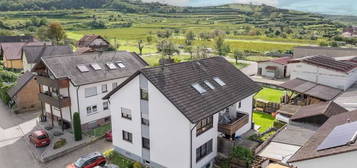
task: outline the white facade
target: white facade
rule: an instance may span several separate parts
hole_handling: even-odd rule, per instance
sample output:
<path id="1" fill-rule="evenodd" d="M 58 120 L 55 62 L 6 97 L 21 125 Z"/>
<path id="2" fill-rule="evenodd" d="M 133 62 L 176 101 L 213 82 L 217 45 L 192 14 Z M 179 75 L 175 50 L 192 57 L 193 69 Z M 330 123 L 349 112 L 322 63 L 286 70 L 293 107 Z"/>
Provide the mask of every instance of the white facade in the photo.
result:
<path id="1" fill-rule="evenodd" d="M 268 61 L 266 62 L 262 62 L 258 64 L 258 72 L 261 73 L 260 75 L 271 78 L 284 78 L 288 76 L 290 76 L 289 75 L 286 69 L 286 65 L 280 64 L 273 62 Z M 272 67 L 276 67 L 276 70 L 271 70 L 267 69 L 268 66 Z"/>
<path id="2" fill-rule="evenodd" d="M 112 123 L 113 145 L 118 152 L 132 159 L 148 164 L 152 167 L 157 168 L 199 168 L 204 167 L 211 163 L 217 154 L 217 145 L 219 113 L 213 114 L 213 127 L 198 136 L 196 133 L 196 124 L 190 122 L 163 94 L 142 75 L 138 75 L 110 97 L 110 107 L 112 114 Z M 249 130 L 251 125 L 252 105 L 252 95 L 242 101 L 240 111 L 248 110 L 245 112 L 249 115 L 249 123 L 236 133 L 243 133 Z M 196 149 L 209 141 L 212 140 L 212 152 L 196 162 Z M 148 100 L 142 100 L 140 97 L 140 88 L 145 88 L 148 92 Z M 123 108 L 131 111 L 131 120 L 122 117 L 121 110 Z M 150 150 L 143 148 L 142 143 L 142 137 L 150 139 Z M 132 134 L 132 143 L 123 139 L 123 130 Z M 149 119 L 149 126 L 143 125 L 141 119 Z M 237 109 L 237 103 L 230 108 Z"/>
<path id="3" fill-rule="evenodd" d="M 337 167 L 346 168 L 355 168 L 356 166 L 357 151 L 351 151 L 353 152 L 349 152 L 338 154 L 322 157 L 306 160 L 295 162 L 289 163 L 292 165 L 297 167 L 298 168 L 339 168 Z"/>
<path id="4" fill-rule="evenodd" d="M 346 73 L 337 71 L 314 65 L 309 64 L 302 62 L 298 62 L 300 63 L 289 63 L 288 66 L 288 71 L 290 71 L 290 79 L 300 78 L 301 79 L 321 84 L 340 89 L 345 90 L 347 89 L 357 81 L 357 68 L 356 68 L 352 71 L 350 73 Z"/>
<path id="5" fill-rule="evenodd" d="M 59 92 L 64 97 L 70 97 L 71 102 L 71 106 L 62 108 L 62 113 L 64 120 L 71 122 L 73 113 L 78 112 L 80 113 L 81 124 L 83 125 L 88 124 L 88 127 L 96 127 L 97 123 L 96 124 L 97 120 L 102 119 L 106 119 L 110 121 L 110 108 L 104 110 L 104 102 L 108 101 L 101 99 L 115 87 L 112 86 L 116 86 L 122 83 L 126 78 L 117 79 L 103 82 L 102 82 L 85 85 L 79 86 L 75 86 L 70 82 L 69 88 L 61 88 Z M 96 95 L 88 97 L 85 96 L 85 88 L 91 88 L 96 86 L 97 91 Z M 60 112 L 58 108 L 52 107 L 53 114 L 59 118 L 61 117 Z M 96 105 L 96 111 L 92 111 L 92 112 L 88 114 L 87 107 L 92 107 Z M 45 109 L 47 113 L 51 113 L 50 105 L 45 103 Z M 107 85 L 107 91 L 105 92 L 102 91 L 102 85 Z M 44 92 L 48 90 L 47 86 L 42 86 Z M 114 85 L 112 84 L 117 83 Z"/>

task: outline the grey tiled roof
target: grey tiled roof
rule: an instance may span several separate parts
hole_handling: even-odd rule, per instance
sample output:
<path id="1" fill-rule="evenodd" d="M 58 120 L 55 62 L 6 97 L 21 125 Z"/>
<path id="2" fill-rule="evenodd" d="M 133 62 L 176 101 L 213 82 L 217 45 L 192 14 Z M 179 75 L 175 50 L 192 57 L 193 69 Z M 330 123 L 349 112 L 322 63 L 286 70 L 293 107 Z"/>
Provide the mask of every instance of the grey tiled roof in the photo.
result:
<path id="1" fill-rule="evenodd" d="M 259 91 L 260 87 L 249 78 L 223 58 L 221 57 L 213 57 L 196 61 L 173 64 L 158 67 L 148 68 L 144 68 L 120 85 L 106 96 L 103 98 L 107 99 L 129 81 L 137 75 L 141 73 L 164 95 L 170 100 L 172 104 L 176 106 L 178 110 L 182 112 L 193 124 L 218 112 L 231 105 Z M 194 83 L 199 83 L 207 92 L 202 95 L 191 86 Z M 218 77 L 227 85 L 221 86 L 213 80 L 213 77 Z M 215 86 L 214 90 L 210 89 L 204 82 L 206 80 Z"/>
<path id="2" fill-rule="evenodd" d="M 291 120 L 297 120 L 306 118 L 320 115 L 324 116 L 328 118 L 334 115 L 338 114 L 349 111 L 345 109 L 332 101 L 328 102 L 323 102 L 306 106 L 301 107 L 291 118 Z"/>
<path id="3" fill-rule="evenodd" d="M 41 58 L 42 57 L 46 57 L 60 55 L 72 54 L 73 53 L 72 49 L 68 46 L 58 46 L 44 45 L 40 45 L 38 46 L 27 46 L 23 47 L 23 51 L 26 56 L 26 59 L 28 63 L 36 63 L 40 62 Z"/>
<path id="4" fill-rule="evenodd" d="M 31 36 L 0 36 L 0 43 L 4 43 L 17 42 L 34 42 L 34 38 Z"/>
<path id="5" fill-rule="evenodd" d="M 123 51 L 113 51 L 111 52 L 100 52 L 78 55 L 75 53 L 68 55 L 59 56 L 51 57 L 41 57 L 42 61 L 51 72 L 56 78 L 68 78 L 72 81 L 74 85 L 81 85 L 99 82 L 121 78 L 130 76 L 140 69 L 145 67 L 147 64 L 144 60 L 140 58 L 137 54 Z M 118 68 L 111 71 L 106 65 L 106 63 L 111 62 L 116 63 L 114 62 L 121 61 L 127 68 Z M 87 72 L 80 72 L 76 65 L 86 65 L 90 71 Z M 92 63 L 98 63 L 102 69 L 96 71 L 89 65 Z"/>
<path id="6" fill-rule="evenodd" d="M 318 127 L 312 125 L 299 123 L 291 123 L 288 125 L 271 140 L 274 142 L 283 143 L 285 144 L 301 146 L 313 135 L 318 128 Z"/>
<path id="7" fill-rule="evenodd" d="M 26 72 L 17 79 L 16 84 L 16 85 L 9 89 L 8 94 L 12 99 L 26 84 L 35 76 L 30 72 L 28 71 Z"/>

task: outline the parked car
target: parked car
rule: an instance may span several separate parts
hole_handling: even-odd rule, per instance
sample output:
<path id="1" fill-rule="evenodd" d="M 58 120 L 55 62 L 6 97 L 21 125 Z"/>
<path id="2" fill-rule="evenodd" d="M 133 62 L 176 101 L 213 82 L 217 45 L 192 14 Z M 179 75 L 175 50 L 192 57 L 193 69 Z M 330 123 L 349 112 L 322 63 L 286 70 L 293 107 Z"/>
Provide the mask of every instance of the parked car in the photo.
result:
<path id="1" fill-rule="evenodd" d="M 80 157 L 77 161 L 72 164 L 68 165 L 67 168 L 93 168 L 97 166 L 105 166 L 106 162 L 106 158 L 99 152 L 94 152 Z"/>
<path id="2" fill-rule="evenodd" d="M 50 144 L 50 139 L 47 132 L 44 130 L 39 130 L 32 132 L 29 136 L 29 141 L 35 145 L 37 147 L 42 147 L 46 146 Z"/>
<path id="3" fill-rule="evenodd" d="M 107 132 L 106 132 L 104 136 L 104 138 L 108 141 L 112 142 L 112 131 L 111 130 Z"/>

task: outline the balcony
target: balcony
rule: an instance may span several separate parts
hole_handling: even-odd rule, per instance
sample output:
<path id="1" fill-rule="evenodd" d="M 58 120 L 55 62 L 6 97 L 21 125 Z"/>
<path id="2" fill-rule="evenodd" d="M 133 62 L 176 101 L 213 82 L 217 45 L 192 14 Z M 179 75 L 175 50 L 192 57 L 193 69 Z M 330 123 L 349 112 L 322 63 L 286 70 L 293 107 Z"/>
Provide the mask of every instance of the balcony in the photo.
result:
<path id="1" fill-rule="evenodd" d="M 71 105 L 71 102 L 69 97 L 60 97 L 52 96 L 47 92 L 45 93 L 39 93 L 39 97 L 40 101 L 41 101 L 56 107 L 59 108 L 67 107 Z"/>
<path id="2" fill-rule="evenodd" d="M 42 76 L 37 76 L 36 78 L 38 83 L 42 85 L 44 85 L 54 88 L 68 88 L 69 86 L 69 81 L 67 80 L 55 80 L 48 77 Z"/>
<path id="3" fill-rule="evenodd" d="M 223 133 L 227 135 L 232 135 L 238 130 L 244 126 L 249 123 L 249 115 L 242 113 L 237 112 L 236 115 L 236 117 L 234 118 L 227 116 L 220 116 L 220 121 L 218 125 L 218 131 Z"/>

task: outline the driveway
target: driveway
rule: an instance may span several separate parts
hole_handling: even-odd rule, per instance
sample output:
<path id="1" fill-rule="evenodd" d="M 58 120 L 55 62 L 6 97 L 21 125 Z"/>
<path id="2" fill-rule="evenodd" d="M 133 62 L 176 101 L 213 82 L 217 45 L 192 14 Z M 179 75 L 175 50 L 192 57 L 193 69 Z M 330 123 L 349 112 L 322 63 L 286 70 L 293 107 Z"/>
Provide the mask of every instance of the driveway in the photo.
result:
<path id="1" fill-rule="evenodd" d="M 24 135 L 32 130 L 36 125 L 36 119 L 39 114 L 39 112 L 19 114 L 17 115 L 10 112 L 6 105 L 4 105 L 0 100 L 0 159 L 1 167 L 16 168 L 24 168 L 28 167 L 35 168 L 64 168 L 68 164 L 73 162 L 79 157 L 88 153 L 97 151 L 102 152 L 108 149 L 112 148 L 112 144 L 104 141 L 105 140 L 100 140 L 85 147 L 68 154 L 60 158 L 56 159 L 44 164 L 39 162 L 34 158 L 27 145 L 25 141 Z"/>

